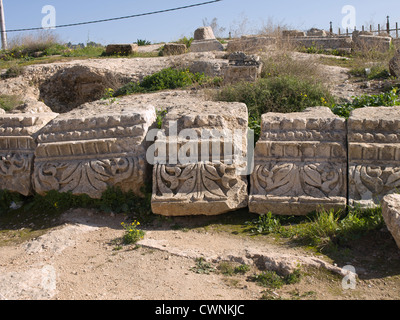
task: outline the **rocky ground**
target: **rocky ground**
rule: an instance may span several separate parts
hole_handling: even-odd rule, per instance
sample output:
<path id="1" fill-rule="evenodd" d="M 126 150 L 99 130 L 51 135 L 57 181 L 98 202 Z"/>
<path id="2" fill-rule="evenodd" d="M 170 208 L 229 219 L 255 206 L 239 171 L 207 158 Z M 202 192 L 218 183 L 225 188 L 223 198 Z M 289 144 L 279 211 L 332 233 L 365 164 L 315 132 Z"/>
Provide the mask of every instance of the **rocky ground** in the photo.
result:
<path id="1" fill-rule="evenodd" d="M 55 300 L 89 299 L 178 300 L 236 300 L 275 299 L 400 299 L 400 278 L 399 274 L 400 256 L 393 241 L 385 248 L 390 254 L 384 256 L 386 265 L 395 265 L 385 274 L 369 267 L 380 263 L 382 250 L 371 245 L 380 239 L 373 239 L 362 248 L 371 254 L 369 264 L 356 262 L 362 260 L 365 252 L 361 250 L 359 257 L 349 257 L 349 264 L 357 266 L 356 287 L 347 290 L 343 286 L 349 279 L 342 269 L 346 263 L 337 264 L 334 259 L 271 237 L 252 237 L 237 231 L 244 223 L 221 223 L 221 219 L 215 221 L 209 217 L 176 218 L 172 219 L 160 218 L 145 226 L 146 236 L 136 245 L 119 245 L 124 231 L 120 223 L 126 218 L 122 215 L 111 215 L 88 210 L 75 210 L 67 212 L 53 223 L 57 226 L 42 231 L 41 235 L 23 242 L 3 241 L 0 247 L 0 300 L 28 299 Z M 177 63 L 176 58 L 156 58 L 118 59 L 98 59 L 29 66 L 21 77 L 1 81 L 0 94 L 23 94 L 30 104 L 25 111 L 29 112 L 29 108 L 49 108 L 44 104 L 37 104 L 44 92 L 51 91 L 50 83 L 44 84 L 42 78 L 50 78 L 68 66 L 88 67 L 93 74 L 104 76 L 113 73 L 116 80 L 137 79 Z M 348 69 L 336 66 L 324 66 L 333 94 L 346 99 L 374 89 L 382 84 L 377 83 L 367 86 L 349 81 Z M 252 280 L 252 275 L 261 273 L 267 265 L 282 271 L 296 267 L 299 262 L 301 266 L 301 279 L 298 283 L 286 285 L 280 289 L 268 290 Z M 157 93 L 135 97 L 145 102 L 157 101 L 167 106 L 176 99 L 207 99 L 204 91 L 190 90 Z M 251 269 L 244 275 L 224 275 L 221 265 L 229 260 L 234 265 L 247 264 Z M 219 57 L 204 53 L 201 58 L 205 60 L 216 59 L 217 64 L 221 62 Z M 199 258 L 204 258 L 212 269 L 208 274 L 204 264 L 199 263 Z M 310 55 L 297 53 L 297 59 L 309 59 Z M 387 241 L 389 237 L 386 230 L 382 230 L 380 235 Z M 194 57 L 189 55 L 184 58 L 191 62 Z M 44 100 L 54 98 L 47 95 Z M 84 90 L 80 98 L 85 96 Z"/>

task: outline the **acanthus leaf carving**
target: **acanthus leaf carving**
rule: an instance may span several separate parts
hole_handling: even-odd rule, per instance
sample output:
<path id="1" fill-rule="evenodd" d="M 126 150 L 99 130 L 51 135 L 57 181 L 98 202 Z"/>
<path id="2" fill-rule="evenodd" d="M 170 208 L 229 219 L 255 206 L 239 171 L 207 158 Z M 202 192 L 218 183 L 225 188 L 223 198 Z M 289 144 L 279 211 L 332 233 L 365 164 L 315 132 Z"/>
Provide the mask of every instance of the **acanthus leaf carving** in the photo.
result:
<path id="1" fill-rule="evenodd" d="M 229 166 L 223 164 L 203 163 L 195 163 L 197 164 L 178 165 L 170 166 L 163 164 L 156 164 L 156 173 L 157 193 L 163 197 L 172 197 L 177 199 L 191 197 L 191 201 L 199 201 L 204 199 L 217 200 L 227 198 L 227 190 L 237 183 L 237 177 L 233 176 L 228 170 Z"/>

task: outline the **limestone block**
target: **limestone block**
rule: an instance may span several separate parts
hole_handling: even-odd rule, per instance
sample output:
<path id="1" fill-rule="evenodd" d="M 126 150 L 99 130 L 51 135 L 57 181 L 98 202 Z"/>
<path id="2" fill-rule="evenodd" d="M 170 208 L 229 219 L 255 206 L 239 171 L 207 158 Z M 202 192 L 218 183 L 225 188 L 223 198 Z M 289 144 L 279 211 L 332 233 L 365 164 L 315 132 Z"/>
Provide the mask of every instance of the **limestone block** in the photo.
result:
<path id="1" fill-rule="evenodd" d="M 31 175 L 33 168 L 33 163 L 34 153 L 36 146 L 35 138 L 38 131 L 50 121 L 58 115 L 55 113 L 48 113 L 26 114 L 2 114 L 0 117 L 0 181 L 1 189 L 5 189 L 13 192 L 17 192 L 26 196 L 32 193 Z"/>
<path id="2" fill-rule="evenodd" d="M 213 31 L 211 27 L 209 26 L 207 27 L 201 27 L 195 30 L 194 35 L 194 39 L 195 41 L 200 40 L 207 40 L 216 39 Z"/>
<path id="3" fill-rule="evenodd" d="M 185 44 L 183 44 L 167 43 L 169 44 L 165 44 L 163 48 L 162 53 L 163 56 L 178 55 L 186 53 L 187 49 Z"/>
<path id="4" fill-rule="evenodd" d="M 106 102 L 89 103 L 68 113 L 61 115 L 49 123 L 40 133 L 38 137 L 38 144 L 35 154 L 34 183 L 35 191 L 40 194 L 44 194 L 52 189 L 61 192 L 71 192 L 75 194 L 86 194 L 93 198 L 99 198 L 106 189 L 111 186 L 119 187 L 124 191 L 132 190 L 135 194 L 140 195 L 150 169 L 145 157 L 146 153 L 146 143 L 145 138 L 149 128 L 153 125 L 156 117 L 154 106 L 135 104 L 131 97 L 119 101 L 111 106 Z"/>
<path id="5" fill-rule="evenodd" d="M 106 46 L 106 54 L 109 55 L 129 55 L 134 53 L 137 52 L 138 48 L 138 45 L 136 44 L 111 44 Z"/>
<path id="6" fill-rule="evenodd" d="M 244 81 L 253 82 L 257 80 L 261 74 L 262 68 L 262 64 L 259 57 L 255 55 L 247 55 L 242 52 L 235 52 L 228 55 L 229 65 L 225 70 L 224 77 L 224 81 L 227 83 L 231 83 L 240 81 Z"/>
<path id="7" fill-rule="evenodd" d="M 223 46 L 218 40 L 214 39 L 210 39 L 208 40 L 194 40 L 191 44 L 190 48 L 189 48 L 191 52 L 203 52 L 218 51 L 222 51 L 224 50 Z"/>
<path id="8" fill-rule="evenodd" d="M 175 105 L 166 116 L 157 140 L 157 160 L 154 166 L 153 179 L 152 209 L 154 213 L 167 216 L 214 215 L 218 215 L 241 208 L 246 207 L 248 202 L 247 185 L 247 172 L 241 172 L 247 164 L 247 132 L 248 120 L 247 107 L 240 103 L 202 102 L 188 103 L 181 105 Z"/>
<path id="9" fill-rule="evenodd" d="M 267 214 L 270 210 L 273 214 L 290 215 L 304 215 L 317 210 L 320 205 L 327 209 L 342 209 L 346 206 L 347 190 L 346 121 L 334 115 L 329 108 L 321 107 L 307 108 L 304 112 L 283 114 L 277 113 L 267 113 L 262 116 L 262 134 L 255 148 L 254 170 L 251 176 L 251 186 L 249 202 L 249 211 L 260 214 Z"/>
<path id="10" fill-rule="evenodd" d="M 307 36 L 310 37 L 326 37 L 328 34 L 325 30 L 316 28 L 312 28 L 307 31 Z"/>
<path id="11" fill-rule="evenodd" d="M 303 31 L 297 30 L 284 30 L 282 31 L 282 35 L 284 38 L 291 37 L 305 37 L 306 35 L 307 34 Z"/>
<path id="12" fill-rule="evenodd" d="M 382 214 L 385 222 L 388 229 L 391 233 L 396 242 L 397 246 L 400 248 L 400 194 L 391 194 L 387 195 L 383 198 L 382 205 Z"/>
<path id="13" fill-rule="evenodd" d="M 356 31 L 352 33 L 353 45 L 354 50 L 364 50 L 368 51 L 373 50 L 384 52 L 388 51 L 391 45 L 392 39 L 390 36 L 372 35 L 365 32 L 364 33 Z"/>
<path id="14" fill-rule="evenodd" d="M 369 207 L 373 207 L 379 204 L 384 195 L 394 192 L 400 188 L 400 107 L 366 107 L 352 111 L 351 115 L 348 121 L 349 193 L 349 205 L 354 206 Z"/>

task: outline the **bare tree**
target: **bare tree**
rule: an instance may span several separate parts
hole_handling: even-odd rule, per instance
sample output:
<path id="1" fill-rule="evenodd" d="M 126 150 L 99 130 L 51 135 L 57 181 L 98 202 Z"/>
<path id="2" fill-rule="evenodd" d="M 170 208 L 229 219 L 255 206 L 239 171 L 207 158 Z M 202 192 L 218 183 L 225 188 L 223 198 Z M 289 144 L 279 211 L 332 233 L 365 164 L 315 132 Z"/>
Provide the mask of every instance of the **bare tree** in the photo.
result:
<path id="1" fill-rule="evenodd" d="M 218 21 L 216 17 L 214 17 L 211 21 L 210 23 L 207 18 L 204 18 L 203 21 L 203 26 L 210 26 L 212 29 L 216 38 L 222 38 L 223 36 L 224 31 L 225 33 L 226 28 L 219 26 Z"/>

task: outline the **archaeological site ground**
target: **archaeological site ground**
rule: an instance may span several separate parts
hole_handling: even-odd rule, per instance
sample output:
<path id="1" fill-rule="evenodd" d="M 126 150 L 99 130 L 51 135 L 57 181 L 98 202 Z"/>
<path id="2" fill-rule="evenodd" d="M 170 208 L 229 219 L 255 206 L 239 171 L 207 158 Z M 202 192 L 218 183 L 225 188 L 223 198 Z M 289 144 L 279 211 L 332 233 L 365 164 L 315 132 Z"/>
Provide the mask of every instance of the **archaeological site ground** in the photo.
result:
<path id="1" fill-rule="evenodd" d="M 211 27 L 195 29 L 193 38 L 170 43 L 152 44 L 143 40 L 133 44 L 116 44 L 71 48 L 51 40 L 29 46 L 17 46 L 0 52 L 0 300 L 115 300 L 398 300 L 400 295 L 400 55 L 398 38 L 361 31 L 339 35 L 315 28 L 309 31 L 283 30 L 237 38 L 217 39 Z"/>

